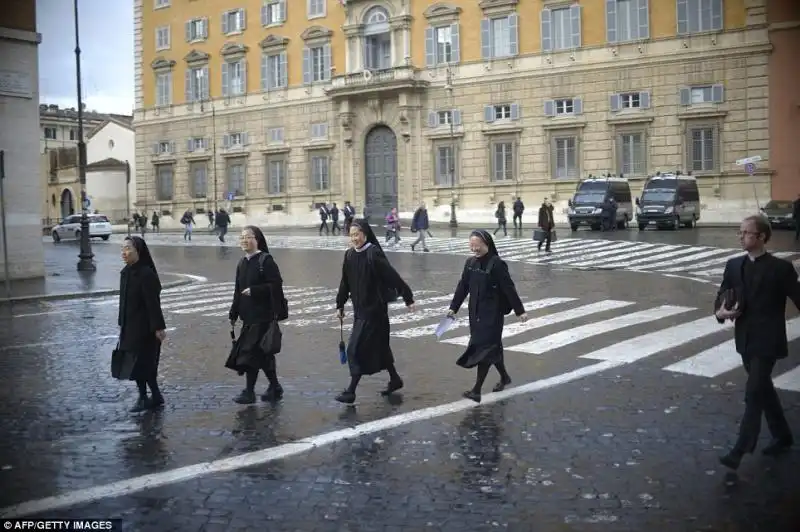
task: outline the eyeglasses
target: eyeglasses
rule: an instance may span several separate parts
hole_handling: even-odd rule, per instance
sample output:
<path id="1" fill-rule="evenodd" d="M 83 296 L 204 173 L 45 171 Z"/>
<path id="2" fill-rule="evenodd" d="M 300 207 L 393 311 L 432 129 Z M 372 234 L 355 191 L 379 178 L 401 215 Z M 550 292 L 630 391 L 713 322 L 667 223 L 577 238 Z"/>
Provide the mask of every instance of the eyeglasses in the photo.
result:
<path id="1" fill-rule="evenodd" d="M 737 231 L 737 236 L 742 237 L 740 236 L 749 235 L 757 236 L 761 234 L 762 233 L 751 231 Z"/>

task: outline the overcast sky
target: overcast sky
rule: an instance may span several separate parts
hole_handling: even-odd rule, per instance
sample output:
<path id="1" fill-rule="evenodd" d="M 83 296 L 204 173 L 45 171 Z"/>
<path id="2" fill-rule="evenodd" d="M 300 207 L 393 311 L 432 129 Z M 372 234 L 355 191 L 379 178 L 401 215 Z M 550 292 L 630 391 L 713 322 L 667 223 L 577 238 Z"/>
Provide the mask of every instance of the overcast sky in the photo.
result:
<path id="1" fill-rule="evenodd" d="M 81 66 L 83 83 L 82 94 L 88 109 L 100 112 L 131 114 L 134 103 L 133 0 L 79 0 Z M 36 0 L 38 32 L 42 34 L 42 42 L 39 47 L 40 103 L 56 104 L 62 107 L 77 107 L 77 99 L 73 0 Z"/>

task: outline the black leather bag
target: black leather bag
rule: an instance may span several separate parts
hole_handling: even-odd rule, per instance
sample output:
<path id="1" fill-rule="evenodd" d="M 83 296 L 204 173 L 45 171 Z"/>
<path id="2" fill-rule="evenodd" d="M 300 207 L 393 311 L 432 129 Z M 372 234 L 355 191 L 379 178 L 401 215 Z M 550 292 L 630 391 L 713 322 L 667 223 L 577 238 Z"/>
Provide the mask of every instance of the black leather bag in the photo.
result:
<path id="1" fill-rule="evenodd" d="M 281 351 L 282 343 L 282 333 L 277 321 L 270 321 L 268 328 L 261 340 L 259 344 L 260 349 L 268 356 L 277 354 Z"/>
<path id="2" fill-rule="evenodd" d="M 112 351 L 111 368 L 112 377 L 119 380 L 130 380 L 136 361 L 136 355 L 128 351 L 123 351 L 119 349 L 119 343 L 117 347 Z"/>

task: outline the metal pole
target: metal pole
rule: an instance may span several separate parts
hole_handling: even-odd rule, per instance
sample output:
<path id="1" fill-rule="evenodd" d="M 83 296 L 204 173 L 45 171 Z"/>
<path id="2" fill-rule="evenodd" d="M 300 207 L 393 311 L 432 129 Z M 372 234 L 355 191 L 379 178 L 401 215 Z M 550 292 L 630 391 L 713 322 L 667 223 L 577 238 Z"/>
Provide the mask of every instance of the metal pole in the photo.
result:
<path id="1" fill-rule="evenodd" d="M 456 183 L 455 172 L 456 148 L 454 128 L 453 106 L 454 100 L 452 82 L 452 71 L 448 66 L 447 73 L 447 88 L 450 93 L 451 110 L 449 123 L 450 127 L 451 161 L 450 162 L 451 207 L 450 216 L 449 227 L 453 228 L 457 228 L 458 224 L 456 216 L 456 202 L 455 191 Z"/>
<path id="2" fill-rule="evenodd" d="M 210 103 L 211 107 L 212 123 L 212 165 L 213 183 L 214 205 L 214 209 L 215 217 L 218 210 L 217 168 L 216 141 L 215 107 L 214 108 L 213 99 Z"/>
<path id="3" fill-rule="evenodd" d="M 128 160 L 126 160 L 126 197 L 127 219 L 127 236 L 131 237 L 131 231 L 130 222 L 131 218 L 130 197 L 130 193 L 131 171 L 130 164 Z"/>
<path id="4" fill-rule="evenodd" d="M 8 254 L 8 237 L 6 223 L 5 194 L 4 189 L 5 174 L 4 151 L 0 149 L 0 220 L 2 225 L 3 241 L 4 275 L 6 298 L 11 299 L 11 289 L 10 268 Z"/>
<path id="5" fill-rule="evenodd" d="M 74 0 L 75 45 L 78 111 L 78 155 L 79 175 L 81 190 L 81 225 L 79 261 L 77 267 L 78 271 L 96 271 L 96 266 L 92 260 L 94 256 L 91 249 L 89 232 L 90 228 L 87 213 L 87 204 L 88 198 L 86 190 L 86 146 L 84 141 L 83 122 L 83 107 L 81 79 L 79 33 L 78 0 Z"/>

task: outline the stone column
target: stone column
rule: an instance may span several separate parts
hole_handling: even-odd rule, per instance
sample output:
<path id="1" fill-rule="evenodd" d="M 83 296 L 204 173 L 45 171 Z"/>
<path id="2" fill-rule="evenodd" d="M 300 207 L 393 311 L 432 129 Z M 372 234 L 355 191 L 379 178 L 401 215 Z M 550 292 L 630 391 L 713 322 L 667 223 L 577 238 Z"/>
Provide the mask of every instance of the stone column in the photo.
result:
<path id="1" fill-rule="evenodd" d="M 746 11 L 746 27 L 762 25 L 767 24 L 767 0 L 745 0 L 744 4 Z"/>

